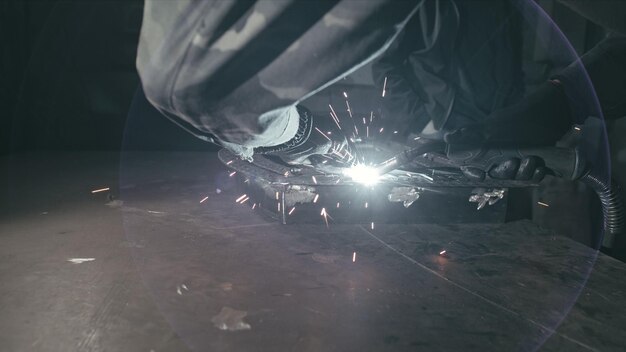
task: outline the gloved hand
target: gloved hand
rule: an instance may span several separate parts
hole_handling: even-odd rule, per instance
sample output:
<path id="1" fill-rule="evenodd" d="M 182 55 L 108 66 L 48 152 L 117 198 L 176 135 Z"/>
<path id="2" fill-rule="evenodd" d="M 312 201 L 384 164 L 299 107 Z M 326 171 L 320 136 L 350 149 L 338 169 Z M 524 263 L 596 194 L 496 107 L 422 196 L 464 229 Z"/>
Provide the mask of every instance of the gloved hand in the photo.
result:
<path id="1" fill-rule="evenodd" d="M 313 156 L 324 156 L 341 163 L 350 163 L 355 157 L 354 152 L 350 148 L 345 136 L 331 117 L 323 118 L 314 116 L 308 109 L 301 105 L 296 107 L 300 116 L 299 125 L 296 136 L 287 142 L 276 146 L 255 148 L 253 153 L 278 156 L 285 162 L 292 165 L 311 164 L 315 157 Z"/>
<path id="2" fill-rule="evenodd" d="M 493 179 L 500 180 L 514 180 L 539 182 L 547 175 L 553 172 L 546 167 L 543 159 L 537 156 L 528 156 L 521 159 L 514 157 L 497 163 L 493 165 L 486 170 L 474 167 L 462 167 L 461 169 L 464 175 L 469 179 L 475 181 L 484 181 L 488 176 Z"/>

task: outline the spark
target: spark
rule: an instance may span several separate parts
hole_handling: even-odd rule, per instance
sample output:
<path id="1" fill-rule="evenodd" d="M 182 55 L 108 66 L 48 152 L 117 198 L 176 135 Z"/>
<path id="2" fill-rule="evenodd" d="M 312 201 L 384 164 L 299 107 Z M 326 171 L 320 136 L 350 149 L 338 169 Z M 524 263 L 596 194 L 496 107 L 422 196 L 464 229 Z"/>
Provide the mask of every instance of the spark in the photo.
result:
<path id="1" fill-rule="evenodd" d="M 382 97 L 385 97 L 386 91 L 387 77 L 385 77 L 384 80 L 383 88 L 382 93 Z"/>
<path id="2" fill-rule="evenodd" d="M 398 133 L 398 132 L 397 130 L 392 133 L 396 134 Z"/>
<path id="3" fill-rule="evenodd" d="M 233 161 L 234 160 L 231 160 L 227 162 L 226 165 L 230 165 Z"/>
<path id="4" fill-rule="evenodd" d="M 239 203 L 242 199 L 246 198 L 247 195 L 245 194 L 241 195 L 240 197 L 236 199 L 236 203 Z"/>
<path id="5" fill-rule="evenodd" d="M 275 199 L 278 200 L 279 200 L 279 193 L 277 190 L 275 193 Z"/>
<path id="6" fill-rule="evenodd" d="M 347 149 L 345 150 L 344 150 L 346 155 L 350 157 L 351 158 L 353 158 L 353 156 Z"/>
<path id="7" fill-rule="evenodd" d="M 331 110 L 331 116 L 336 124 L 341 131 L 341 127 L 339 123 L 339 119 L 338 116 L 334 110 L 331 104 L 329 104 L 329 106 Z"/>
<path id="8" fill-rule="evenodd" d="M 234 171 L 230 173 L 229 176 L 230 177 L 234 176 L 236 173 L 236 171 Z"/>
<path id="9" fill-rule="evenodd" d="M 278 212 L 280 212 L 281 206 L 280 202 L 277 203 L 277 208 Z"/>
<path id="10" fill-rule="evenodd" d="M 340 207 L 340 203 L 339 202 L 336 204 L 336 208 L 339 208 Z"/>
<path id="11" fill-rule="evenodd" d="M 332 141 L 328 136 L 317 127 L 314 128 L 323 136 L 330 141 Z"/>
<path id="12" fill-rule="evenodd" d="M 366 125 L 367 123 L 367 121 L 365 117 L 363 117 L 362 120 L 363 120 L 363 124 Z"/>
<path id="13" fill-rule="evenodd" d="M 333 120 L 337 126 L 341 129 L 339 125 L 339 123 L 331 111 L 330 115 Z"/>
<path id="14" fill-rule="evenodd" d="M 377 171 L 374 167 L 363 165 L 365 164 L 357 164 L 357 165 L 344 169 L 343 172 L 344 175 L 350 177 L 354 181 L 366 185 L 373 185 L 377 183 L 380 177 Z"/>
<path id="15" fill-rule="evenodd" d="M 581 131 L 581 128 L 577 126 L 575 126 L 574 129 L 578 131 Z"/>
<path id="16" fill-rule="evenodd" d="M 296 208 L 294 206 L 288 213 L 288 215 L 290 215 L 294 212 Z"/>
<path id="17" fill-rule="evenodd" d="M 373 111 L 371 111 L 370 116 L 370 122 L 374 121 L 373 120 Z"/>
<path id="18" fill-rule="evenodd" d="M 349 114 L 350 118 L 354 117 L 352 115 L 352 114 L 350 106 L 348 101 L 346 100 L 347 111 Z"/>
<path id="19" fill-rule="evenodd" d="M 344 155 L 340 154 L 340 153 L 333 149 L 331 152 L 331 154 L 334 154 L 338 156 L 342 159 L 344 158 Z"/>
<path id="20" fill-rule="evenodd" d="M 202 203 L 206 201 L 209 197 L 207 196 L 205 197 L 201 200 L 200 199 L 200 203 Z"/>
<path id="21" fill-rule="evenodd" d="M 418 140 L 422 137 L 417 136 L 419 137 L 415 137 L 414 140 Z"/>
<path id="22" fill-rule="evenodd" d="M 371 222 L 371 227 L 370 225 L 372 231 L 373 229 L 374 231 L 374 222 Z"/>
<path id="23" fill-rule="evenodd" d="M 366 137 L 369 138 L 369 126 L 366 126 Z"/>
<path id="24" fill-rule="evenodd" d="M 416 174 L 426 179 L 431 182 L 434 182 L 434 178 L 425 174 L 420 173 Z"/>
<path id="25" fill-rule="evenodd" d="M 241 204 L 243 204 L 250 199 L 247 195 L 240 203 Z"/>
<path id="26" fill-rule="evenodd" d="M 368 208 L 368 202 L 365 202 L 364 207 L 367 208 Z"/>
<path id="27" fill-rule="evenodd" d="M 381 127 L 379 131 L 379 133 L 382 133 L 384 131 L 384 127 Z"/>
<path id="28" fill-rule="evenodd" d="M 356 252 L 353 252 L 352 258 L 352 262 L 355 262 L 356 260 Z"/>
<path id="29" fill-rule="evenodd" d="M 252 209 L 255 209 L 257 205 L 255 202 L 252 207 Z"/>
<path id="30" fill-rule="evenodd" d="M 316 203 L 317 202 L 319 198 L 319 194 L 316 194 L 314 198 L 313 203 Z"/>
<path id="31" fill-rule="evenodd" d="M 312 179 L 315 185 L 316 183 L 317 185 L 317 181 L 315 177 L 316 176 L 312 176 Z"/>
<path id="32" fill-rule="evenodd" d="M 94 193 L 105 192 L 103 191 L 108 191 L 111 189 L 107 187 L 108 188 L 104 188 L 93 190 L 91 191 L 92 195 Z"/>
<path id="33" fill-rule="evenodd" d="M 445 250 L 443 250 L 439 252 L 439 255 L 443 255 L 446 254 L 447 251 Z"/>
<path id="34" fill-rule="evenodd" d="M 80 264 L 86 262 L 94 261 L 96 259 L 94 258 L 71 258 L 66 261 L 71 262 L 75 264 Z"/>
<path id="35" fill-rule="evenodd" d="M 328 215 L 325 208 L 322 208 L 320 215 L 323 217 L 327 227 L 329 226 L 327 216 L 328 218 Z"/>
<path id="36" fill-rule="evenodd" d="M 181 284 L 181 286 L 184 290 L 188 290 L 187 286 L 185 284 Z"/>
<path id="37" fill-rule="evenodd" d="M 539 201 L 536 203 L 538 204 L 545 207 L 549 207 L 549 204 Z"/>
<path id="38" fill-rule="evenodd" d="M 348 96 L 346 92 L 344 90 L 343 94 L 346 99 L 348 98 Z"/>
<path id="39" fill-rule="evenodd" d="M 359 133 L 356 125 L 354 125 L 354 127 L 356 135 L 360 134 Z"/>

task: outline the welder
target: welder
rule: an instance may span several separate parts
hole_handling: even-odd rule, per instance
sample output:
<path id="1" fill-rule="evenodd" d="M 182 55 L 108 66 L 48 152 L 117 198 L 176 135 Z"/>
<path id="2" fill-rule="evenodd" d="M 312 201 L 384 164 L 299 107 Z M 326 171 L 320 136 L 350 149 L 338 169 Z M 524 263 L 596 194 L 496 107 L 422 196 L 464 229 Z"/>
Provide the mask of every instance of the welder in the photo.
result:
<path id="1" fill-rule="evenodd" d="M 328 153 L 342 148 L 347 142 L 342 133 L 332 133 L 329 138 L 313 131 L 331 131 L 338 128 L 328 116 L 314 117 L 300 102 L 371 60 L 394 44 L 392 52 L 411 50 L 413 68 L 420 67 L 419 78 L 425 102 L 420 106 L 429 112 L 413 119 L 401 114 L 392 117 L 400 124 L 426 124 L 425 117 L 436 130 L 482 119 L 487 112 L 518 100 L 522 94 L 518 20 L 508 2 L 475 1 L 470 4 L 448 0 L 406 1 L 372 0 L 298 1 L 241 1 L 155 2 L 148 0 L 145 4 L 137 64 L 145 93 L 149 101 L 168 117 L 199 137 L 222 145 L 244 158 L 251 159 L 255 153 L 274 154 L 291 163 L 308 163 L 311 155 Z M 389 71 L 390 99 L 397 102 L 402 76 Z M 449 108 L 453 101 L 456 107 L 451 118 Z M 503 64 L 492 70 L 494 59 Z M 479 76 L 488 76 L 478 87 Z M 475 47 L 487 47 L 474 55 Z M 404 105 L 415 102 L 409 99 Z"/>
<path id="2" fill-rule="evenodd" d="M 336 126 L 330 117 L 313 116 L 300 102 L 390 49 L 375 66 L 376 81 L 388 75 L 391 101 L 402 101 L 393 117 L 411 130 L 441 138 L 447 131 L 455 130 L 445 138 L 451 143 L 482 143 L 490 139 L 508 136 L 489 132 L 489 126 L 501 126 L 500 118 L 511 119 L 504 106 L 528 106 L 528 99 L 521 102 L 522 86 L 517 18 L 508 2 L 466 2 L 446 0 L 406 1 L 375 0 L 299 1 L 197 1 L 155 2 L 148 0 L 145 4 L 137 63 L 144 90 L 149 101 L 165 115 L 198 137 L 222 145 L 245 159 L 251 159 L 256 154 L 275 154 L 290 163 L 309 163 L 312 155 L 323 154 L 345 147 L 347 141 L 340 132 L 325 136 L 314 130 L 330 131 Z M 546 96 L 557 89 L 562 81 L 554 79 L 532 96 Z M 559 113 L 569 109 L 568 103 L 556 98 Z M 547 134 L 542 143 L 554 143 L 554 135 Z M 538 167 L 538 162 L 532 161 L 515 165 Z M 516 142 L 529 135 L 516 136 L 512 140 Z M 561 131 L 562 127 L 558 121 L 554 130 Z"/>

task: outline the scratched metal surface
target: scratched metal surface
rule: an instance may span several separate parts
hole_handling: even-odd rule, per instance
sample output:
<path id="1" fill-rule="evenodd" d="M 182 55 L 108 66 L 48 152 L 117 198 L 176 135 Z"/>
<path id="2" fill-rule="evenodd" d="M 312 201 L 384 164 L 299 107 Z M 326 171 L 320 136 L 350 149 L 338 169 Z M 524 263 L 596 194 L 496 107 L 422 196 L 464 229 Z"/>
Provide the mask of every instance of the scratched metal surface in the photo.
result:
<path id="1" fill-rule="evenodd" d="M 626 283 L 622 278 L 626 268 L 623 264 L 562 237 L 556 236 L 530 223 L 454 225 L 376 225 L 374 229 L 357 225 L 279 225 L 256 214 L 250 208 L 234 203 L 239 194 L 225 190 L 216 194 L 214 174 L 221 168 L 207 157 L 190 160 L 166 160 L 152 168 L 142 168 L 139 160 L 132 161 L 122 181 L 136 186 L 123 193 L 126 230 L 132 241 L 144 244 L 135 253 L 140 271 L 163 312 L 179 335 L 193 348 L 199 350 L 293 350 L 304 351 L 393 350 L 531 350 L 541 347 L 546 350 L 620 350 L 626 343 L 624 310 Z M 231 322 L 251 329 L 224 331 L 224 308 L 239 313 Z M 217 181 L 226 189 L 229 181 Z M 161 183 L 150 183 L 148 179 L 159 179 Z"/>
<path id="2" fill-rule="evenodd" d="M 0 345 L 5 349 L 18 351 L 99 351 L 112 350 L 179 351 L 188 349 L 202 351 L 261 350 L 284 351 L 484 350 L 621 351 L 626 345 L 625 265 L 563 237 L 557 236 L 528 222 L 504 224 L 406 225 L 376 225 L 374 230 L 356 225 L 281 225 L 263 218 L 247 207 L 236 204 L 232 181 L 213 153 L 125 153 L 120 164 L 113 154 L 64 154 L 28 155 L 2 159 L 3 168 L 0 210 Z M 115 198 L 112 202 L 103 194 L 92 195 L 89 190 L 109 185 Z M 66 262 L 70 257 L 94 257 L 95 261 L 78 264 Z"/>

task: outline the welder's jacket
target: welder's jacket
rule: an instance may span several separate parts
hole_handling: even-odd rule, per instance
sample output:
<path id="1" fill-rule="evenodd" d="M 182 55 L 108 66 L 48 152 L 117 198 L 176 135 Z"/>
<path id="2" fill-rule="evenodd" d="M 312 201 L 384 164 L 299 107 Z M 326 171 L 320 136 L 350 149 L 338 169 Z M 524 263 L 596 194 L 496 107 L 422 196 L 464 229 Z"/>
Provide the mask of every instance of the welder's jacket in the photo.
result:
<path id="1" fill-rule="evenodd" d="M 477 43 L 488 42 L 489 31 L 494 29 L 500 45 L 509 33 L 506 25 L 501 29 L 494 25 L 477 32 L 484 37 L 473 39 L 461 32 L 473 28 L 474 24 L 463 18 L 464 7 L 451 0 L 347 0 L 319 1 L 277 0 L 242 1 L 233 0 L 175 1 L 146 0 L 137 60 L 137 66 L 147 99 L 165 115 L 200 138 L 217 142 L 244 157 L 250 157 L 254 147 L 276 145 L 287 142 L 296 134 L 298 127 L 297 103 L 378 56 L 389 46 L 413 17 L 411 30 L 420 29 L 418 38 L 407 30 L 403 35 L 403 43 L 415 39 L 426 50 L 412 52 L 408 60 L 416 78 L 410 85 L 417 96 L 411 102 L 419 105 L 433 120 L 437 129 L 444 126 L 452 108 L 470 115 L 477 111 L 487 111 L 506 103 L 515 89 L 509 88 L 501 94 L 499 88 L 512 86 L 510 75 L 515 76 L 518 72 L 508 73 L 510 56 L 489 57 L 502 52 L 470 47 Z M 484 68 L 504 64 L 496 72 L 496 78 L 477 79 L 480 75 L 494 73 Z M 467 94 L 458 94 L 459 90 L 477 93 L 477 100 Z M 423 119 L 422 114 L 416 114 L 414 119 Z M 475 48 L 476 58 L 469 55 Z M 391 83 L 389 94 L 395 93 Z"/>
<path id="2" fill-rule="evenodd" d="M 416 15 L 409 22 L 399 37 L 373 66 L 374 79 L 379 87 L 386 85 L 387 96 L 384 102 L 386 112 L 393 120 L 395 130 L 419 133 L 428 125 L 431 132 L 453 129 L 466 124 L 483 120 L 492 112 L 509 105 L 522 98 L 524 87 L 521 60 L 521 32 L 518 12 L 509 1 L 474 1 L 427 1 Z"/>

